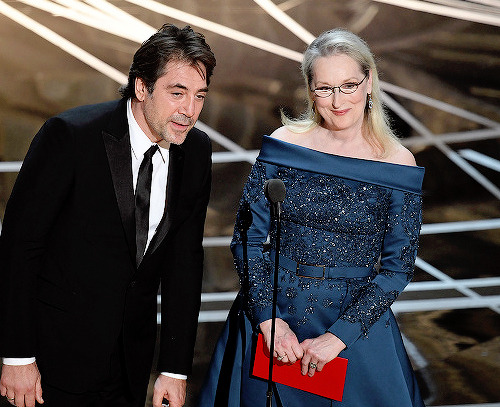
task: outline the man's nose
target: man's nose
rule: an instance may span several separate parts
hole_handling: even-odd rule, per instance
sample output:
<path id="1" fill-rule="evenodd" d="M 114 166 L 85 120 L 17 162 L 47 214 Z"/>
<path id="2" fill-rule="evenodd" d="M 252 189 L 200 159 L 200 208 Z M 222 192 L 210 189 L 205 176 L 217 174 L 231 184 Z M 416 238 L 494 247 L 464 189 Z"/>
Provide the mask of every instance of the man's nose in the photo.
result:
<path id="1" fill-rule="evenodd" d="M 195 101 L 194 97 L 187 97 L 181 104 L 180 108 L 179 109 L 179 113 L 183 114 L 188 117 L 192 117 L 194 115 L 195 111 Z"/>

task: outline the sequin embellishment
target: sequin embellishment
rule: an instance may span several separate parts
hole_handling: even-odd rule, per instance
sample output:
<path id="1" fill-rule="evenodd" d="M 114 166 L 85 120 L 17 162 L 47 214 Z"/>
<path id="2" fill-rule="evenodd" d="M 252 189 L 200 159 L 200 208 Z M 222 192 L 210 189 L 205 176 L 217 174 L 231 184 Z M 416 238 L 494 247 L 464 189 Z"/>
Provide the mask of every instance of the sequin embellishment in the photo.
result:
<path id="1" fill-rule="evenodd" d="M 378 321 L 382 314 L 387 311 L 390 306 L 395 300 L 400 293 L 397 291 L 392 291 L 388 293 L 382 293 L 375 283 L 370 283 L 357 289 L 353 295 L 353 300 L 346 311 L 342 314 L 341 319 L 352 323 L 359 323 L 360 325 L 361 332 L 364 336 L 368 336 L 369 329 L 374 323 Z"/>
<path id="2" fill-rule="evenodd" d="M 368 277 L 359 278 L 349 277 L 348 273 L 332 279 L 310 278 L 297 274 L 297 270 L 288 270 L 280 263 L 279 274 L 278 305 L 291 327 L 299 332 L 303 330 L 318 329 L 323 332 L 339 319 L 358 325 L 362 334 L 368 335 L 370 328 L 389 308 L 411 277 L 418 244 L 418 237 L 421 221 L 421 199 L 420 195 L 351 179 L 266 164 L 257 160 L 245 186 L 241 203 L 248 202 L 252 207 L 258 223 L 262 229 L 267 228 L 269 217 L 269 205 L 263 193 L 263 185 L 268 177 L 281 178 L 286 185 L 286 198 L 282 205 L 281 242 L 280 254 L 293 261 L 308 265 L 338 267 L 348 271 L 350 267 L 371 269 L 379 262 L 383 244 L 396 245 L 387 251 L 390 258 L 382 257 L 380 270 L 375 271 Z M 259 320 L 269 318 L 271 309 L 274 266 L 274 259 L 261 250 L 268 232 L 272 249 L 276 247 L 276 229 L 273 221 L 270 230 L 250 230 L 249 237 L 248 281 L 249 293 L 247 297 L 251 316 Z M 232 249 L 237 249 L 235 253 L 241 253 L 241 234 L 236 228 L 232 243 Z M 241 259 L 235 262 L 241 279 L 243 271 Z M 384 269 L 384 261 L 390 266 Z"/>

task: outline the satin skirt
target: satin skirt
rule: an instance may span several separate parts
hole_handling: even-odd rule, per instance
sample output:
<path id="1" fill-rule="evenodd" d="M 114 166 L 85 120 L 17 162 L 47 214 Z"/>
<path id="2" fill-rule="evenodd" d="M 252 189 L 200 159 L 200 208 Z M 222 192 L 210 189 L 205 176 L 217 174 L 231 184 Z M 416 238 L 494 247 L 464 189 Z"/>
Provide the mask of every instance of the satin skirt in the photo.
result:
<path id="1" fill-rule="evenodd" d="M 368 336 L 358 339 L 350 348 L 343 351 L 338 355 L 348 359 L 345 387 L 342 401 L 332 400 L 280 384 L 274 384 L 272 405 L 279 407 L 398 407 L 425 407 L 419 391 L 417 381 L 402 341 L 400 332 L 393 314 L 389 309 L 372 327 Z M 243 300 L 240 295 L 235 300 L 214 351 L 205 381 L 200 393 L 197 407 L 266 407 L 267 381 L 252 377 L 251 372 L 252 359 L 257 335 L 242 307 Z"/>

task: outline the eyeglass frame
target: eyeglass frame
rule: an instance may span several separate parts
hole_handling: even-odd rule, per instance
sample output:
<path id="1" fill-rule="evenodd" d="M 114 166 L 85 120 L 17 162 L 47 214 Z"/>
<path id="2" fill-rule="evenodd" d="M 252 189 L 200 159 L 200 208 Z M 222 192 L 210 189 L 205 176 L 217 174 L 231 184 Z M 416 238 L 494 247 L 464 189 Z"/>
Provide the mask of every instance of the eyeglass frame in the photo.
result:
<path id="1" fill-rule="evenodd" d="M 325 98 L 329 97 L 335 93 L 335 89 L 339 89 L 339 92 L 345 94 L 352 94 L 356 92 L 360 84 L 368 77 L 369 73 L 370 72 L 367 72 L 362 80 L 356 83 L 357 82 L 348 82 L 344 83 L 339 86 L 335 86 L 331 87 L 327 86 L 321 88 L 323 89 L 318 88 L 312 89 L 311 90 L 316 96 L 321 98 Z M 346 92 L 341 89 L 341 87 L 347 85 L 355 85 L 355 89 L 354 90 L 350 92 Z M 331 92 L 330 94 L 323 96 L 317 94 L 316 91 L 318 90 L 322 90 L 326 91 L 327 90 Z"/>

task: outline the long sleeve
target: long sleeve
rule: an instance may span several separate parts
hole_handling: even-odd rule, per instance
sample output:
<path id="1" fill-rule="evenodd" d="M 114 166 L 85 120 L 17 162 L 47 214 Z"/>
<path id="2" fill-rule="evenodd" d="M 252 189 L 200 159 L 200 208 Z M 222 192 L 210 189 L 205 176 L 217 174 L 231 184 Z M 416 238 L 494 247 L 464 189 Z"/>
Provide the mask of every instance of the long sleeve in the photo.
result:
<path id="1" fill-rule="evenodd" d="M 239 276 L 242 287 L 247 287 L 248 291 L 244 293 L 247 300 L 247 305 L 252 324 L 255 326 L 272 317 L 272 310 L 273 267 L 269 258 L 269 253 L 264 250 L 264 245 L 267 240 L 271 226 L 270 207 L 264 193 L 264 182 L 269 178 L 266 172 L 266 166 L 258 160 L 253 166 L 244 188 L 237 217 L 245 204 L 249 205 L 252 216 L 252 223 L 247 232 L 248 240 L 247 246 L 248 256 L 248 276 L 244 272 L 243 244 L 240 230 L 235 226 L 231 247 L 234 258 L 235 266 Z M 276 314 L 279 318 L 279 309 Z"/>
<path id="2" fill-rule="evenodd" d="M 369 335 L 370 328 L 389 308 L 413 277 L 414 264 L 417 252 L 419 234 L 422 221 L 422 206 L 421 195 L 397 190 L 393 190 L 391 198 L 382 249 L 379 272 L 373 280 L 357 289 L 348 305 L 337 321 L 327 330 L 340 338 L 348 347 L 363 335 Z"/>
<path id="3" fill-rule="evenodd" d="M 72 160 L 73 154 L 73 145 L 69 130 L 61 120 L 51 119 L 41 129 L 33 140 L 17 179 L 6 209 L 2 233 L 0 240 L 0 256 L 3 262 L 0 278 L 3 292 L 0 311 L 3 327 L 9 327 L 3 331 L 0 346 L 1 357 L 31 357 L 35 355 L 34 312 L 34 300 L 37 276 L 39 272 L 48 237 L 61 210 L 62 205 L 67 198 L 72 184 L 73 170 Z"/>
<path id="4" fill-rule="evenodd" d="M 191 373 L 201 297 L 204 252 L 202 244 L 207 207 L 210 195 L 211 185 L 211 143 L 209 138 L 205 135 L 199 145 L 195 145 L 197 165 L 196 169 L 197 173 L 190 179 L 197 178 L 196 185 L 191 185 L 191 191 L 195 191 L 194 197 L 184 201 L 179 198 L 179 205 L 184 205 L 183 209 L 189 211 L 189 215 L 178 227 L 174 236 L 170 241 L 169 255 L 165 259 L 166 263 L 161 278 L 161 321 L 160 350 L 158 360 L 158 371 L 176 374 L 187 375 Z"/>

